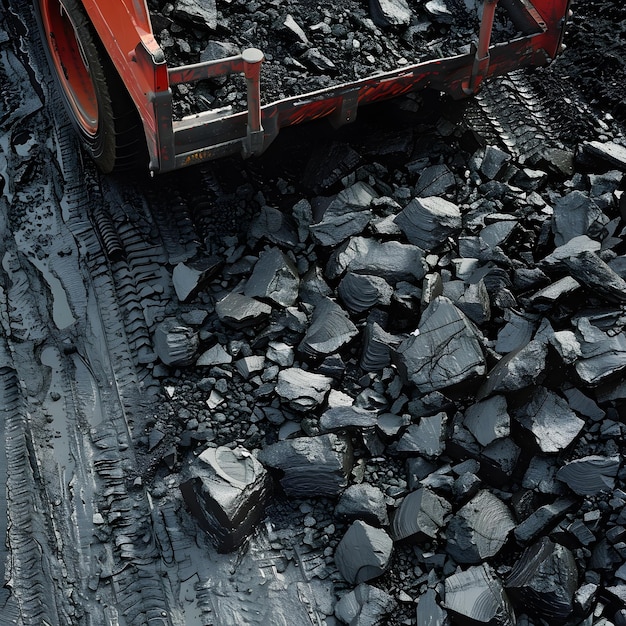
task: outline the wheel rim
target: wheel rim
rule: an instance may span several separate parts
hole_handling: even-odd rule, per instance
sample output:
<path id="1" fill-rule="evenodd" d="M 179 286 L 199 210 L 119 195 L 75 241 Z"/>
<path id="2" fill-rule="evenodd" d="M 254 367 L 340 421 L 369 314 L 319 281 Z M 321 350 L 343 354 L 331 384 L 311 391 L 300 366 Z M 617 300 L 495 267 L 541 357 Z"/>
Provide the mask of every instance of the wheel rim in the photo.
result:
<path id="1" fill-rule="evenodd" d="M 60 0 L 40 0 L 41 14 L 48 44 L 59 80 L 69 102 L 77 121 L 84 132 L 92 136 L 96 134 L 98 127 L 98 107 L 96 93 L 82 46 L 76 34 L 76 29 L 67 11 Z"/>

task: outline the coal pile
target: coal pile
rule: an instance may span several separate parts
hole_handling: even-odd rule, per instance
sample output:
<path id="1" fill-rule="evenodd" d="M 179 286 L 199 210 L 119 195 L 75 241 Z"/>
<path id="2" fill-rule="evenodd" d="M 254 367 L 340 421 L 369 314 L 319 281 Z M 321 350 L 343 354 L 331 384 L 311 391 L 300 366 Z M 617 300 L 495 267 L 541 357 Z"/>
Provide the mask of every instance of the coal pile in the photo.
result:
<path id="1" fill-rule="evenodd" d="M 551 145 L 520 157 L 500 146 L 483 143 L 442 119 L 427 143 L 416 142 L 410 159 L 394 144 L 404 163 L 396 168 L 363 144 L 327 152 L 337 158 L 310 180 L 314 192 L 302 193 L 284 182 L 272 201 L 261 196 L 259 210 L 240 237 L 206 251 L 225 258 L 221 276 L 205 279 L 198 290 L 185 280 L 185 293 L 196 293 L 184 306 L 213 312 L 200 324 L 187 324 L 186 336 L 198 338 L 196 365 L 181 367 L 186 394 L 217 399 L 203 425 L 188 409 L 188 420 L 178 420 L 180 457 L 193 457 L 214 446 L 243 447 L 264 467 L 273 482 L 274 496 L 266 501 L 265 525 L 282 528 L 287 517 L 294 523 L 289 533 L 274 533 L 272 546 L 303 566 L 311 577 L 334 581 L 336 620 L 348 624 L 563 624 L 624 623 L 625 489 L 623 445 L 626 413 L 626 262 L 624 242 L 626 146 L 617 128 L 571 148 Z M 204 357 L 208 350 L 229 357 L 211 362 Z M 306 546 L 308 561 L 299 556 L 293 542 Z M 325 171 L 343 172 L 329 183 Z"/>
<path id="2" fill-rule="evenodd" d="M 328 7 L 308 0 L 283 0 L 269 4 L 239 0 L 223 2 L 213 0 L 162 2 L 151 0 L 149 4 L 154 31 L 171 67 L 233 56 L 250 47 L 260 48 L 265 56 L 261 79 L 263 104 L 372 76 L 382 71 L 391 71 L 407 65 L 465 52 L 477 38 L 482 4 L 475 0 L 431 0 L 427 2 L 412 0 L 371 0 L 367 3 L 345 0 Z M 240 110 L 245 109 L 245 82 L 239 77 L 231 79 L 221 78 L 198 85 L 180 85 L 175 90 L 176 114 L 183 115 L 219 106 L 232 106 Z M 498 9 L 494 40 L 503 40 L 516 34 L 505 11 Z"/>

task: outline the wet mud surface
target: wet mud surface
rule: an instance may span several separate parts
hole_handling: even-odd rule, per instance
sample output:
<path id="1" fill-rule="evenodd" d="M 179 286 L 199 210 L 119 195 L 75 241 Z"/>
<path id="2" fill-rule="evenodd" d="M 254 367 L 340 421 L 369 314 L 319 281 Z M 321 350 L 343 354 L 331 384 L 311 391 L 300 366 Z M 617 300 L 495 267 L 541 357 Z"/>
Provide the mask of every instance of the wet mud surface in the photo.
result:
<path id="1" fill-rule="evenodd" d="M 624 60 L 622 7 L 612 2 L 577 2 L 566 54 L 548 69 L 515 74 L 488 85 L 476 99 L 456 104 L 427 93 L 361 111 L 358 122 L 337 132 L 320 123 L 284 132 L 264 157 L 248 162 L 231 159 L 157 178 L 100 176 L 83 156 L 55 95 L 30 19 L 6 1 L 0 7 L 0 478 L 6 497 L 0 498 L 0 624 L 225 626 L 247 624 L 334 626 L 340 624 L 620 624 L 625 614 L 624 540 L 626 391 L 624 199 Z M 243 536 L 223 536 L 239 524 Z"/>

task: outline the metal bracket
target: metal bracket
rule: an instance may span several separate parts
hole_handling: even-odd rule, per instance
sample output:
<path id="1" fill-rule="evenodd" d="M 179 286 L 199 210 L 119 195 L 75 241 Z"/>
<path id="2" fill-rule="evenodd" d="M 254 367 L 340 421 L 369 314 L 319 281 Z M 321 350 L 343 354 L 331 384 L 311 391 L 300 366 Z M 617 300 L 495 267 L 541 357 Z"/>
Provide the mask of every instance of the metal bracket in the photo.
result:
<path id="1" fill-rule="evenodd" d="M 472 95 L 477 92 L 483 80 L 487 75 L 489 67 L 490 59 L 489 49 L 490 45 L 494 19 L 498 0 L 485 0 L 483 6 L 483 13 L 481 21 L 479 39 L 475 55 L 472 71 L 468 81 L 464 81 L 462 88 L 465 94 Z"/>
<path id="2" fill-rule="evenodd" d="M 355 121 L 357 114 L 360 89 L 354 89 L 343 94 L 340 106 L 329 116 L 329 120 L 334 129 L 348 123 Z"/>

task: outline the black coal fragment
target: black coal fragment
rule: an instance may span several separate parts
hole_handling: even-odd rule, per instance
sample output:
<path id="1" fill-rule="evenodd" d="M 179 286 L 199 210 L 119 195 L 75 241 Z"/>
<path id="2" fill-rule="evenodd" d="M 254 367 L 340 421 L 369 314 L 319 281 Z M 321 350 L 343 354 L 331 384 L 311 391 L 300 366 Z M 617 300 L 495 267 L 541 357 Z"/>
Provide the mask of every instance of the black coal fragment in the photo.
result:
<path id="1" fill-rule="evenodd" d="M 430 250 L 435 248 L 446 241 L 448 237 L 458 234 L 461 229 L 461 213 L 459 207 L 455 204 L 437 196 L 415 198 L 396 216 L 395 221 L 400 227 L 410 243 L 414 244 L 425 250 Z"/>
<path id="2" fill-rule="evenodd" d="M 245 286 L 244 295 L 251 298 L 268 299 L 277 304 L 287 307 L 293 305 L 298 297 L 299 283 L 299 277 L 297 269 L 289 257 L 278 248 L 272 247 L 261 253 L 252 273 Z"/>
<path id="3" fill-rule="evenodd" d="M 195 296 L 222 265 L 222 261 L 216 257 L 208 257 L 194 262 L 184 263 L 178 263 L 174 268 L 172 275 L 173 284 L 178 298 L 181 302 L 185 302 Z"/>
<path id="4" fill-rule="evenodd" d="M 418 541 L 429 538 L 433 539 L 437 537 L 447 515 L 450 511 L 451 507 L 447 501 L 427 488 L 421 488 L 405 496 L 393 517 L 392 526 L 392 535 L 395 541 L 401 541 L 407 539 Z"/>
<path id="5" fill-rule="evenodd" d="M 626 281 L 610 268 L 596 253 L 585 250 L 574 256 L 570 256 L 563 261 L 572 277 L 587 287 L 594 296 L 601 298 L 610 302 L 621 304 L 626 302 Z"/>
<path id="6" fill-rule="evenodd" d="M 388 623 L 387 618 L 397 608 L 397 603 L 393 596 L 378 588 L 362 582 L 353 590 L 344 595 L 336 604 L 334 611 L 336 617 L 342 622 L 351 626 L 383 626 Z"/>
<path id="7" fill-rule="evenodd" d="M 446 533 L 447 542 L 446 549 L 448 553 L 458 563 L 477 564 L 497 554 L 507 541 L 509 533 L 515 526 L 515 522 L 509 509 L 501 500 L 487 490 L 481 490 L 453 516 L 447 526 Z"/>
<path id="8" fill-rule="evenodd" d="M 377 413 L 373 411 L 360 408 L 357 406 L 339 406 L 329 408 L 321 415 L 319 424 L 322 431 L 327 432 L 337 431 L 345 429 L 362 429 L 373 428 L 377 423 Z"/>
<path id="9" fill-rule="evenodd" d="M 484 564 L 477 566 L 473 566 L 464 571 L 456 573 L 446 578 L 444 582 L 445 595 L 444 600 L 445 607 L 456 616 L 460 623 L 475 624 L 483 624 L 487 626 L 514 626 L 516 622 L 513 608 L 500 580 L 489 565 Z"/>
<path id="10" fill-rule="evenodd" d="M 421 418 L 418 424 L 409 426 L 401 438 L 397 446 L 397 451 L 418 454 L 428 459 L 436 459 L 441 455 L 445 447 L 447 414 L 444 412 L 440 412 L 432 416 L 425 416 Z"/>
<path id="11" fill-rule="evenodd" d="M 232 292 L 216 303 L 215 309 L 220 321 L 235 328 L 242 328 L 257 325 L 268 317 L 272 310 L 269 305 L 239 293 Z"/>
<path id="12" fill-rule="evenodd" d="M 350 320 L 346 312 L 334 301 L 325 297 L 319 300 L 314 310 L 310 325 L 299 346 L 300 351 L 310 357 L 325 357 L 338 351 L 358 334 L 357 328 Z"/>
<path id="13" fill-rule="evenodd" d="M 598 252 L 601 248 L 601 243 L 593 239 L 586 235 L 579 235 L 571 239 L 554 249 L 550 254 L 543 258 L 540 262 L 541 269 L 547 272 L 552 270 L 563 271 L 567 271 L 567 267 L 564 262 L 568 258 L 576 256 L 584 252 Z"/>
<path id="14" fill-rule="evenodd" d="M 198 27 L 214 30 L 217 28 L 217 9 L 215 0 L 177 0 L 174 4 L 174 15 L 181 20 L 187 21 Z"/>
<path id="15" fill-rule="evenodd" d="M 385 496 L 380 489 L 372 485 L 365 483 L 350 485 L 341 495 L 335 509 L 335 514 L 340 518 L 351 520 L 361 519 L 367 523 L 374 526 L 387 526 L 389 521 Z"/>
<path id="16" fill-rule="evenodd" d="M 540 387 L 534 389 L 530 400 L 514 410 L 514 417 L 526 430 L 532 434 L 536 443 L 543 453 L 557 453 L 568 447 L 577 437 L 584 426 L 585 422 L 576 415 L 563 398 L 545 387 Z"/>
<path id="17" fill-rule="evenodd" d="M 506 397 L 500 395 L 496 395 L 487 399 L 476 403 L 472 405 L 466 410 L 463 421 L 464 425 L 472 434 L 481 445 L 486 446 L 499 438 L 506 437 L 510 434 L 510 417 L 508 413 Z"/>
<path id="18" fill-rule="evenodd" d="M 427 589 L 419 598 L 416 610 L 416 620 L 417 626 L 446 626 L 449 622 L 447 614 L 438 601 L 437 592 L 433 589 Z"/>
<path id="19" fill-rule="evenodd" d="M 299 411 L 308 411 L 316 407 L 323 402 L 331 388 L 332 378 L 327 376 L 295 367 L 291 367 L 280 371 L 275 389 L 277 394 L 283 399 L 288 402 L 291 407 Z"/>
<path id="20" fill-rule="evenodd" d="M 567 619 L 573 611 L 574 595 L 578 586 L 578 579 L 576 562 L 572 553 L 569 549 L 544 537 L 538 542 L 527 548 L 515 564 L 505 583 L 505 587 L 513 599 L 518 602 L 530 613 L 544 619 L 549 623 L 559 623 Z"/>
<path id="21" fill-rule="evenodd" d="M 259 452 L 258 459 L 266 466 L 283 471 L 280 482 L 286 494 L 293 497 L 336 496 L 347 486 L 347 478 L 352 467 L 352 450 L 349 440 L 333 434 L 325 434 L 320 436 L 291 439 L 271 444 Z"/>
<path id="22" fill-rule="evenodd" d="M 410 281 L 421 280 L 425 274 L 425 263 L 423 259 L 423 251 L 417 246 L 392 241 L 382 242 L 362 237 L 353 237 L 333 253 L 327 265 L 326 272 L 327 276 L 332 279 L 339 278 L 347 269 L 358 273 L 371 274 L 381 276 L 391 283 L 404 280 Z"/>
<path id="23" fill-rule="evenodd" d="M 616 476 L 620 466 L 620 459 L 617 455 L 611 457 L 596 455 L 589 455 L 569 462 L 557 471 L 556 477 L 567 484 L 574 492 L 580 495 L 595 495 L 603 491 L 613 490 Z"/>
<path id="24" fill-rule="evenodd" d="M 433 301 L 424 312 L 417 333 L 401 343 L 396 353 L 395 360 L 404 379 L 414 384 L 420 392 L 427 393 L 448 387 L 482 375 L 485 371 L 485 361 L 479 337 L 475 328 L 461 311 L 447 297 L 441 296 Z"/>
<path id="25" fill-rule="evenodd" d="M 218 550 L 222 552 L 228 552 L 238 548 L 250 534 L 262 517 L 271 486 L 271 482 L 268 473 L 249 451 L 242 447 L 238 447 L 232 450 L 226 447 L 206 448 L 190 465 L 180 488 L 187 505 L 198 520 L 202 528 L 208 533 Z"/>
<path id="26" fill-rule="evenodd" d="M 182 324 L 176 318 L 167 318 L 157 326 L 154 336 L 154 347 L 158 357 L 166 365 L 189 365 L 193 363 L 199 346 L 199 340 L 197 332 L 191 328 Z"/>
<path id="27" fill-rule="evenodd" d="M 338 292 L 339 296 L 349 311 L 353 313 L 361 313 L 377 305 L 388 306 L 391 302 L 391 298 L 393 294 L 393 289 L 386 280 L 382 277 L 363 274 L 358 274 L 348 271 L 338 286 Z"/>
<path id="28" fill-rule="evenodd" d="M 507 322 L 498 333 L 497 341 L 495 347 L 496 352 L 503 354 L 512 353 L 524 347 L 531 339 L 537 323 L 537 316 L 529 313 L 519 312 L 508 309 L 504 311 L 504 318 Z"/>
<path id="29" fill-rule="evenodd" d="M 310 232 L 314 241 L 323 246 L 337 246 L 349 237 L 361 233 L 372 218 L 371 203 L 378 196 L 370 186 L 363 182 L 358 182 L 353 185 L 341 191 L 329 205 L 326 209 L 320 221 L 310 226 Z"/>
<path id="30" fill-rule="evenodd" d="M 318 47 L 310 47 L 298 58 L 312 71 L 324 75 L 333 75 L 339 72 L 339 70 L 332 60 L 327 57 Z"/>
<path id="31" fill-rule="evenodd" d="M 419 197 L 424 197 L 443 196 L 447 193 L 453 190 L 456 185 L 456 180 L 452 171 L 444 164 L 438 164 L 425 168 L 421 173 L 418 182 L 415 187 L 415 195 Z"/>
<path id="32" fill-rule="evenodd" d="M 369 0 L 369 9 L 372 20 L 375 24 L 383 28 L 394 26 L 405 26 L 409 24 L 412 17 L 412 13 L 406 0 Z"/>
<path id="33" fill-rule="evenodd" d="M 292 249 L 299 243 L 298 229 L 295 223 L 286 213 L 268 205 L 262 207 L 260 213 L 251 224 L 249 231 L 249 238 L 251 243 L 261 240 L 266 240 L 285 249 Z"/>
<path id="34" fill-rule="evenodd" d="M 538 508 L 519 524 L 514 530 L 515 539 L 522 544 L 527 544 L 533 541 L 546 531 L 553 528 L 574 506 L 578 506 L 577 500 L 570 498 L 560 498 L 552 503 L 544 505 Z"/>
<path id="35" fill-rule="evenodd" d="M 382 575 L 388 566 L 393 550 L 393 541 L 386 532 L 382 529 L 371 526 L 360 520 L 356 520 L 349 528 L 337 546 L 335 553 L 335 561 L 338 569 L 344 579 L 353 584 L 366 582 Z"/>
<path id="36" fill-rule="evenodd" d="M 625 333 L 610 334 L 593 325 L 588 318 L 582 317 L 577 320 L 577 337 L 580 344 L 581 356 L 575 364 L 576 373 L 585 384 L 594 386 L 612 378 L 626 369 L 626 337 Z"/>
<path id="37" fill-rule="evenodd" d="M 580 191 L 576 190 L 558 199 L 555 204 L 552 220 L 552 228 L 557 246 L 561 246 L 575 237 L 582 235 L 587 235 L 592 238 L 596 238 L 602 234 L 602 229 L 609 219 L 602 212 L 594 201 Z"/>
<path id="38" fill-rule="evenodd" d="M 492 180 L 496 179 L 503 169 L 506 164 L 510 161 L 511 155 L 497 147 L 496 146 L 488 145 L 485 149 L 481 164 L 479 170 L 487 180 Z"/>
<path id="39" fill-rule="evenodd" d="M 402 340 L 402 338 L 386 332 L 380 325 L 375 322 L 368 322 L 363 333 L 363 344 L 360 364 L 363 369 L 368 372 L 374 372 L 381 371 L 390 364 L 392 350 L 398 347 Z"/>
<path id="40" fill-rule="evenodd" d="M 582 148 L 585 153 L 593 157 L 602 163 L 618 169 L 622 171 L 626 171 L 626 147 L 620 144 L 612 142 L 589 141 L 582 144 Z"/>

